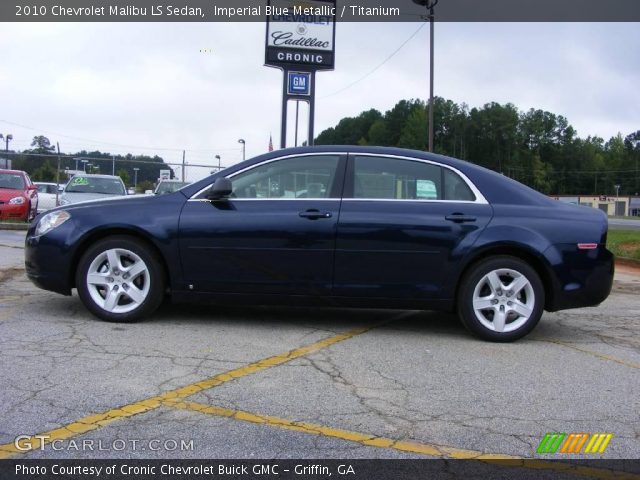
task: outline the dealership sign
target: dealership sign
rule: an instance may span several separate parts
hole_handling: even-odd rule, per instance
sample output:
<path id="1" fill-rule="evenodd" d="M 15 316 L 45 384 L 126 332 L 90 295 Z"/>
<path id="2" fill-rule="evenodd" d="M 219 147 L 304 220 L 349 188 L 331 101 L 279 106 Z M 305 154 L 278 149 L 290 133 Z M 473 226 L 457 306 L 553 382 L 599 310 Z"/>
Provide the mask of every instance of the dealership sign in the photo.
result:
<path id="1" fill-rule="evenodd" d="M 268 7 L 265 60 L 265 65 L 283 68 L 290 67 L 303 67 L 309 70 L 330 70 L 334 69 L 335 45 L 335 1 L 297 0 L 269 0 Z"/>

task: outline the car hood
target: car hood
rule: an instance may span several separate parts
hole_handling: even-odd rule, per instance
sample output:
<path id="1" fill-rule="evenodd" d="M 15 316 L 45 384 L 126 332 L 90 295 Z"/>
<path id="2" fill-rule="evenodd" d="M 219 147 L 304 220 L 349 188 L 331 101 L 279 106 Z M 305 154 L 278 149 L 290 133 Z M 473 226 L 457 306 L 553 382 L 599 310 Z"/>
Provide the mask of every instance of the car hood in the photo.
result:
<path id="1" fill-rule="evenodd" d="M 25 195 L 24 191 L 15 189 L 12 189 L 0 188 L 0 201 L 6 202 L 13 198 L 17 196 L 25 196 Z"/>
<path id="2" fill-rule="evenodd" d="M 103 194 L 95 193 L 64 192 L 61 197 L 71 203 L 76 203 L 89 201 L 93 200 L 114 199 L 124 199 L 128 197 L 124 195 Z"/>

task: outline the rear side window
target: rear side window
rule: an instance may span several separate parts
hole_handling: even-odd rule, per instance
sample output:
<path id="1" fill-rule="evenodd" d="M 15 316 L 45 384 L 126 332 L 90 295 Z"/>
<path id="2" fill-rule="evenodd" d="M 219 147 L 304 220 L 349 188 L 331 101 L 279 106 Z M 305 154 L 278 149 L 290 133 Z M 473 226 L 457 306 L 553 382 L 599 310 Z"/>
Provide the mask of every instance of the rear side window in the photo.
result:
<path id="1" fill-rule="evenodd" d="M 444 199 L 454 201 L 475 201 L 476 198 L 469 186 L 458 174 L 451 170 L 444 168 Z"/>
<path id="2" fill-rule="evenodd" d="M 383 157 L 356 156 L 354 160 L 354 198 L 379 199 L 432 200 L 442 199 L 443 192 L 442 185 L 442 168 L 436 165 L 411 160 Z"/>

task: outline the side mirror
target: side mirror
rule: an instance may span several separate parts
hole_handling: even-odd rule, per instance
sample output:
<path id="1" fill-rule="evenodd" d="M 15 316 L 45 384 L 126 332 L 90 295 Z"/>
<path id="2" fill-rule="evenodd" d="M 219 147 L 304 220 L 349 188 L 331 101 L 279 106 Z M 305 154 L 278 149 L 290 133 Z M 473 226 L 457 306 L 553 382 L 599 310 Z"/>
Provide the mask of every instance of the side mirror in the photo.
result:
<path id="1" fill-rule="evenodd" d="M 216 180 L 211 188 L 207 194 L 206 198 L 210 200 L 220 200 L 229 196 L 232 192 L 232 184 L 230 180 L 223 177 L 216 179 Z"/>

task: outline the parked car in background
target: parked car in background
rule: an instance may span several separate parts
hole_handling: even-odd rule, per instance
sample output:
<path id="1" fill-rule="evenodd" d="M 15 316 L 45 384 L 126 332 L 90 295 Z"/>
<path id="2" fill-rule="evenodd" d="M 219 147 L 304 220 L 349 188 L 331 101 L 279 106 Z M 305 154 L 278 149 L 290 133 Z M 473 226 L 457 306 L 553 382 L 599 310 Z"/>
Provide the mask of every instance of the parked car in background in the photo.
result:
<path id="1" fill-rule="evenodd" d="M 174 192 L 190 184 L 189 182 L 184 182 L 176 180 L 161 180 L 154 191 L 155 195 L 161 195 Z"/>
<path id="2" fill-rule="evenodd" d="M 91 174 L 79 174 L 72 177 L 67 184 L 64 189 L 60 199 L 60 205 L 67 205 L 92 200 L 123 196 L 127 195 L 126 189 L 124 184 L 119 176 Z"/>
<path id="3" fill-rule="evenodd" d="M 38 192 L 38 205 L 37 212 L 40 213 L 56 207 L 57 206 L 56 202 L 57 194 L 59 199 L 59 186 L 57 183 L 41 182 L 33 182 L 37 186 Z"/>
<path id="4" fill-rule="evenodd" d="M 382 147 L 324 146 L 278 150 L 235 165 L 171 194 L 152 198 L 143 196 L 127 200 L 127 208 L 114 208 L 111 201 L 57 208 L 39 218 L 27 233 L 25 253 L 27 275 L 38 287 L 69 295 L 74 287 L 88 310 L 105 321 L 131 322 L 155 312 L 167 294 L 175 301 L 210 300 L 240 304 L 294 304 L 377 308 L 399 308 L 455 311 L 470 332 L 491 341 L 512 341 L 530 333 L 546 310 L 552 311 L 597 305 L 608 297 L 613 284 L 613 255 L 606 249 L 607 217 L 597 209 L 560 203 L 505 176 L 467 162 L 424 152 Z"/>
<path id="5" fill-rule="evenodd" d="M 38 205 L 38 194 L 37 187 L 34 185 L 26 172 L 17 170 L 0 170 L 0 220 L 8 220 L 29 221 L 36 216 Z"/>

